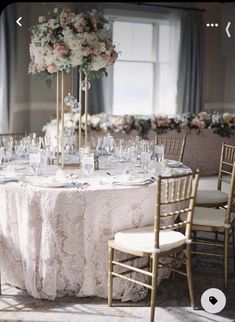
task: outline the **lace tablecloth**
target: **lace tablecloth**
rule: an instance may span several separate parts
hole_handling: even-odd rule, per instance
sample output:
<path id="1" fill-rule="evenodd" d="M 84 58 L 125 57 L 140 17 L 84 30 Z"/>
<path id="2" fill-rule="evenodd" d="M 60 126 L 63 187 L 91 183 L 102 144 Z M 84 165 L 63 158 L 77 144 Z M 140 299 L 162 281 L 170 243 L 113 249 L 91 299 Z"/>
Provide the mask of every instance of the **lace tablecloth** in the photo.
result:
<path id="1" fill-rule="evenodd" d="M 67 188 L 44 188 L 32 186 L 21 186 L 17 183 L 0 184 L 1 226 L 1 268 L 3 281 L 23 289 L 36 298 L 48 299 L 52 300 L 56 297 L 67 295 L 74 295 L 79 297 L 94 296 L 107 298 L 108 241 L 119 231 L 139 226 L 151 225 L 153 221 L 156 184 L 152 183 L 147 185 L 127 187 L 104 184 L 97 179 L 94 183 L 85 189 Z M 114 298 L 119 299 L 136 301 L 146 296 L 147 290 L 128 282 L 118 279 L 114 279 Z M 159 281 L 170 274 L 166 271 L 160 271 Z"/>

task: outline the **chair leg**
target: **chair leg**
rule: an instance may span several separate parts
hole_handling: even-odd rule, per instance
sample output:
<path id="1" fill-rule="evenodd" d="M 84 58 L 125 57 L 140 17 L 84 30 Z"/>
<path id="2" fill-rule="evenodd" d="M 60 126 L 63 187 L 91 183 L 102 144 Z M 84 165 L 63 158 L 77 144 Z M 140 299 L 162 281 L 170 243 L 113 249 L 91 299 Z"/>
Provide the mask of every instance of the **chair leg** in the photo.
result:
<path id="1" fill-rule="evenodd" d="M 235 232 L 234 225 L 232 225 L 232 241 L 233 255 L 233 267 L 235 273 Z"/>
<path id="2" fill-rule="evenodd" d="M 195 302 L 193 290 L 192 274 L 191 265 L 191 260 L 190 245 L 186 245 L 185 253 L 186 259 L 186 268 L 188 283 L 189 292 L 191 305 L 194 310 L 195 308 Z"/>
<path id="3" fill-rule="evenodd" d="M 224 238 L 224 285 L 225 289 L 227 288 L 228 284 L 228 237 L 229 233 L 228 229 L 225 229 Z"/>
<path id="4" fill-rule="evenodd" d="M 192 235 L 193 233 L 193 241 L 195 242 L 192 247 L 193 247 L 193 251 L 196 252 L 196 247 L 197 235 L 197 231 L 193 231 Z M 197 255 L 195 254 L 194 254 L 192 255 Z"/>
<path id="5" fill-rule="evenodd" d="M 172 280 L 176 279 L 175 278 L 175 271 L 172 271 Z M 173 262 L 172 267 L 174 269 L 176 269 L 176 262 Z M 173 253 L 173 260 L 176 260 L 176 256 L 177 258 L 176 254 L 177 256 L 176 252 L 174 255 Z"/>
<path id="6" fill-rule="evenodd" d="M 154 322 L 155 309 L 156 301 L 157 282 L 158 266 L 158 258 L 156 254 L 154 254 L 152 262 L 152 282 L 151 297 L 150 306 L 151 304 L 151 309 L 150 322 Z"/>
<path id="7" fill-rule="evenodd" d="M 113 274 L 112 276 L 113 268 L 113 263 L 112 263 L 114 255 L 114 249 L 111 247 L 109 247 L 109 260 L 108 277 L 108 306 L 112 307 L 112 296 L 113 280 Z"/>

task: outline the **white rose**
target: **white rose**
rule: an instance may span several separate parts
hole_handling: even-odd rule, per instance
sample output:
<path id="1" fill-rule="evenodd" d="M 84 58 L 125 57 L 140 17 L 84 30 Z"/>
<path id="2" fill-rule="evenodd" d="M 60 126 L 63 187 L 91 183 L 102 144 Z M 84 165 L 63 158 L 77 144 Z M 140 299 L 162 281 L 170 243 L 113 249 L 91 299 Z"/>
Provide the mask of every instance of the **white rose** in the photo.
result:
<path id="1" fill-rule="evenodd" d="M 230 123 L 232 120 L 232 114 L 230 113 L 224 113 L 223 115 L 223 119 L 225 123 Z"/>
<path id="2" fill-rule="evenodd" d="M 40 23 L 42 23 L 46 21 L 46 17 L 45 16 L 42 16 L 38 17 L 39 24 Z"/>
<path id="3" fill-rule="evenodd" d="M 92 115 L 91 118 L 91 124 L 93 127 L 97 127 L 99 124 L 101 120 L 100 121 L 100 117 L 96 115 Z"/>
<path id="4" fill-rule="evenodd" d="M 96 33 L 97 37 L 98 35 L 99 40 L 104 41 L 105 41 L 112 38 L 112 34 L 111 30 L 99 29 Z"/>
<path id="5" fill-rule="evenodd" d="M 98 56 L 94 56 L 92 57 L 91 66 L 91 70 L 93 70 L 97 71 L 105 67 L 106 66 L 106 62 L 101 58 L 103 57 Z"/>
<path id="6" fill-rule="evenodd" d="M 82 64 L 83 56 L 81 52 L 76 50 L 72 50 L 71 57 L 70 55 L 70 60 L 72 67 L 75 67 Z"/>

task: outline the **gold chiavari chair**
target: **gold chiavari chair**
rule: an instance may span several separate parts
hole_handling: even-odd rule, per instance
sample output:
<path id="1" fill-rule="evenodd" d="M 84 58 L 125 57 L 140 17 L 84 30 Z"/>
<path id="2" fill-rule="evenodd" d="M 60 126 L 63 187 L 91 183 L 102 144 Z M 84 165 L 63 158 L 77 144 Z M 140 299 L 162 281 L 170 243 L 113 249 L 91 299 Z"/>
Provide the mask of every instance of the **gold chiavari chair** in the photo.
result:
<path id="1" fill-rule="evenodd" d="M 234 266 L 235 264 L 235 246 L 234 229 L 233 227 L 234 221 L 231 217 L 232 212 L 235 183 L 235 161 L 233 164 L 231 180 L 230 185 L 227 202 L 227 208 L 223 209 L 203 207 L 195 207 L 193 219 L 192 224 L 193 241 L 193 245 L 198 246 L 203 246 L 206 250 L 201 251 L 197 251 L 194 247 L 192 253 L 210 256 L 222 257 L 224 260 L 224 285 L 226 289 L 228 285 L 228 256 L 229 240 L 232 236 L 233 246 L 233 250 Z M 209 234 L 213 236 L 214 235 L 209 233 L 216 233 L 215 239 L 207 237 L 199 236 L 198 232 L 202 233 L 203 232 Z M 211 247 L 213 247 L 223 249 L 223 252 L 218 252 L 213 253 L 210 251 Z M 223 234 L 223 240 L 221 241 L 217 239 L 217 234 Z M 183 214 L 179 217 L 184 221 L 186 220 L 186 216 Z M 208 252 L 207 247 L 210 247 Z"/>
<path id="2" fill-rule="evenodd" d="M 195 198 L 199 176 L 198 169 L 195 174 L 186 174 L 176 177 L 164 177 L 158 176 L 156 180 L 156 201 L 155 214 L 153 220 L 154 226 L 141 227 L 123 231 L 116 233 L 113 240 L 109 240 L 109 260 L 108 283 L 108 305 L 112 307 L 112 294 L 113 278 L 118 277 L 143 286 L 151 290 L 151 312 L 150 321 L 154 322 L 158 268 L 161 267 L 167 267 L 173 271 L 181 274 L 187 276 L 188 282 L 191 305 L 195 308 L 192 279 L 190 253 L 191 224 L 194 208 Z M 131 277 L 125 276 L 135 272 L 142 273 L 145 277 L 150 278 L 150 281 L 144 282 L 138 281 Z M 114 258 L 114 249 L 127 254 L 132 257 L 125 260 L 118 260 Z M 145 265 L 141 267 L 132 262 L 135 259 L 138 263 L 138 259 L 144 257 L 148 258 L 150 265 Z M 170 257 L 171 263 L 165 264 L 159 263 L 159 259 L 163 257 Z M 186 219 L 183 223 L 176 220 L 182 213 L 186 213 Z M 182 262 L 186 267 L 186 272 L 182 270 L 176 269 Z M 114 271 L 118 268 L 126 269 L 124 272 Z M 172 224 L 166 224 L 166 220 L 172 219 Z M 183 253 L 184 257 L 180 257 L 175 255 Z M 165 211 L 169 208 L 174 211 Z M 178 231 L 182 228 L 182 232 Z M 126 264 L 131 261 L 131 264 Z"/>
<path id="3" fill-rule="evenodd" d="M 222 185 L 225 184 L 229 185 L 231 181 L 233 164 L 235 160 L 235 147 L 224 143 L 222 145 L 218 177 L 217 182 L 217 189 L 209 190 L 202 190 L 198 189 L 196 200 L 196 207 L 223 207 L 227 204 L 228 198 L 228 194 L 222 190 Z"/>
<path id="4" fill-rule="evenodd" d="M 184 153 L 186 140 L 186 136 L 182 137 L 184 138 L 179 138 L 160 136 L 156 136 L 155 139 L 155 144 L 158 145 L 163 145 L 164 147 L 164 153 L 166 158 L 169 159 L 173 159 L 182 162 Z"/>

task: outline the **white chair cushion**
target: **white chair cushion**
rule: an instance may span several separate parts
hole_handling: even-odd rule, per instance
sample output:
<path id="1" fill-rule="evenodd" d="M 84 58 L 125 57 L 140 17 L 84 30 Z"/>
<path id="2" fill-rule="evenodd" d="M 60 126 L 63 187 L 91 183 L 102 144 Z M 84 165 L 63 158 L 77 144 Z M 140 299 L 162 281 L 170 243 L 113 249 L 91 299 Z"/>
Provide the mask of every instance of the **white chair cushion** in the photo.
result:
<path id="1" fill-rule="evenodd" d="M 151 253 L 154 251 L 154 226 L 148 226 L 146 227 L 141 227 L 123 231 L 116 233 L 114 238 L 115 242 L 124 246 L 129 249 L 141 251 Z M 178 247 L 184 244 L 186 240 L 185 235 L 179 232 L 174 231 L 170 230 L 162 230 L 159 235 L 160 243 L 160 251 L 167 251 L 176 247 Z"/>
<path id="2" fill-rule="evenodd" d="M 217 227 L 222 227 L 224 226 L 225 216 L 225 210 L 211 208 L 201 207 L 195 207 L 193 217 L 193 221 L 191 222 L 195 225 L 199 225 Z M 187 218 L 187 214 L 182 214 L 180 217 L 182 221 L 186 220 Z"/>
<path id="3" fill-rule="evenodd" d="M 196 205 L 199 204 L 209 204 L 207 203 L 215 204 L 219 204 L 227 202 L 228 198 L 228 194 L 225 193 L 225 192 L 217 190 L 198 190 L 197 192 L 196 201 Z"/>

